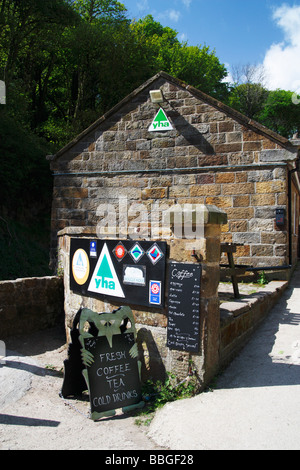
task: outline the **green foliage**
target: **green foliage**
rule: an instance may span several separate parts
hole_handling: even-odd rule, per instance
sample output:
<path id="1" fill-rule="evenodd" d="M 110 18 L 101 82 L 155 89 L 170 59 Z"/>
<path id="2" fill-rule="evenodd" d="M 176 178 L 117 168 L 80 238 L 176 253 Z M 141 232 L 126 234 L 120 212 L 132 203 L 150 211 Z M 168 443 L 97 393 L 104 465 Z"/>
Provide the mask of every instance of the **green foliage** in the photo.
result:
<path id="1" fill-rule="evenodd" d="M 48 162 L 45 157 L 51 150 L 49 144 L 34 134 L 8 115 L 3 106 L 0 110 L 0 151 L 1 157 L 0 184 L 0 280 L 15 279 L 20 277 L 41 276 L 52 274 L 49 269 L 50 216 L 52 193 L 52 181 Z"/>
<path id="2" fill-rule="evenodd" d="M 257 283 L 262 286 L 263 285 L 269 284 L 267 283 L 269 282 L 264 271 L 263 271 L 260 273 L 259 274 Z"/>
<path id="3" fill-rule="evenodd" d="M 4 217 L 0 216 L 0 280 L 6 280 L 24 277 L 45 276 L 51 274 L 49 267 L 49 230 L 50 222 L 48 213 L 48 217 L 34 219 L 30 221 L 26 220 L 19 222 L 8 217 Z"/>
<path id="4" fill-rule="evenodd" d="M 204 92 L 222 99 L 228 94 L 227 86 L 222 80 L 228 75 L 225 66 L 221 64 L 214 51 L 210 51 L 210 47 L 190 46 L 186 43 L 180 43 L 177 37 L 177 32 L 169 27 L 164 27 L 159 23 L 155 21 L 150 14 L 143 19 L 132 23 L 131 27 L 139 42 L 145 48 L 145 54 L 148 54 L 148 62 L 152 63 L 154 73 L 162 70 L 187 83 L 200 89 Z"/>
<path id="5" fill-rule="evenodd" d="M 0 79 L 5 80 L 7 91 L 7 108 L 11 116 L 36 134 L 44 137 L 59 148 L 65 144 L 152 75 L 163 70 L 221 99 L 226 93 L 227 87 L 222 81 L 227 72 L 210 47 L 190 47 L 185 43 L 180 43 L 175 30 L 163 26 L 150 15 L 136 22 L 127 19 L 125 5 L 115 0 L 42 0 L 30 0 L 6 2 L 0 0 L 0 25 Z"/>
<path id="6" fill-rule="evenodd" d="M 161 407 L 167 403 L 180 399 L 189 398 L 196 395 L 199 391 L 199 383 L 196 374 L 190 375 L 183 381 L 179 381 L 175 374 L 168 372 L 166 380 L 164 382 L 160 381 L 153 382 L 152 380 L 148 380 L 143 386 L 142 393 L 147 402 L 147 410 L 151 412 Z"/>
<path id="7" fill-rule="evenodd" d="M 290 138 L 297 132 L 300 132 L 300 105 L 294 104 L 292 98 L 293 94 L 292 92 L 278 89 L 274 91 L 270 91 L 261 109 L 258 119 L 266 126 L 285 137 Z"/>
<path id="8" fill-rule="evenodd" d="M 190 398 L 199 393 L 200 389 L 199 382 L 197 376 L 196 371 L 192 371 L 193 367 L 191 363 L 191 372 L 186 379 L 179 381 L 175 374 L 168 372 L 165 381 L 155 381 L 149 380 L 143 384 L 142 391 L 143 398 L 147 405 L 143 409 L 136 411 L 136 415 L 135 424 L 148 426 L 152 421 L 155 411 L 163 406 L 167 403 L 186 398 Z"/>
<path id="9" fill-rule="evenodd" d="M 73 3 L 74 8 L 79 14 L 86 22 L 91 23 L 100 19 L 105 19 L 105 20 L 114 18 L 114 19 L 118 18 L 119 19 L 123 17 L 126 10 L 125 6 L 119 2 L 115 0 L 75 0 Z"/>
<path id="10" fill-rule="evenodd" d="M 246 83 L 237 86 L 233 88 L 229 98 L 229 105 L 248 117 L 250 118 L 257 119 L 259 118 L 261 111 L 268 97 L 269 93 L 261 84 L 257 83 Z"/>
<path id="11" fill-rule="evenodd" d="M 0 205 L 13 214 L 22 213 L 24 207 L 28 207 L 33 203 L 43 209 L 51 197 L 52 185 L 50 174 L 49 164 L 45 157 L 51 148 L 47 143 L 14 120 L 2 107 L 0 110 L 0 128 L 1 138 L 0 145 L 1 161 L 0 184 Z"/>
<path id="12" fill-rule="evenodd" d="M 36 134 L 44 137 L 58 148 L 65 144 L 135 88 L 158 71 L 163 70 L 180 79 L 229 104 L 248 116 L 254 118 L 283 135 L 289 135 L 299 128 L 299 106 L 292 104 L 288 91 L 269 92 L 262 86 L 252 81 L 234 86 L 229 94 L 228 86 L 224 82 L 227 72 L 225 66 L 220 63 L 215 51 L 206 46 L 190 46 L 179 41 L 177 31 L 163 26 L 150 15 L 137 21 L 130 21 L 126 15 L 126 7 L 116 0 L 38 0 L 12 1 L 0 0 L 0 78 L 5 81 L 7 89 L 7 109 L 12 117 Z M 252 68 L 248 67 L 252 78 Z"/>
<path id="13" fill-rule="evenodd" d="M 252 83 L 248 82 L 232 87 L 227 103 L 232 107 L 248 117 L 256 120 L 268 128 L 281 135 L 287 138 L 291 138 L 295 133 L 300 132 L 300 105 L 293 102 L 293 92 L 282 90 L 269 91 L 259 83 Z"/>

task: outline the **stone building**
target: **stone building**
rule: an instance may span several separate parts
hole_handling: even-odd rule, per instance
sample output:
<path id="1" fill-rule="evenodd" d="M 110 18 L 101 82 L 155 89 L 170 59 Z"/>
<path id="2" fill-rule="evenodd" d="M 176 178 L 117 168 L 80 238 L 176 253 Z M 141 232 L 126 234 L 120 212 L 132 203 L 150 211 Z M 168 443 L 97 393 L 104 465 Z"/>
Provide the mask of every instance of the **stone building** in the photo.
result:
<path id="1" fill-rule="evenodd" d="M 202 269 L 200 313 L 200 353 L 194 357 L 201 380 L 205 383 L 215 374 L 220 358 L 220 317 L 218 293 L 220 254 L 220 242 L 234 244 L 236 248 L 235 259 L 236 264 L 262 267 L 295 265 L 298 256 L 299 206 L 300 187 L 296 164 L 300 146 L 282 137 L 200 91 L 164 73 L 160 72 L 129 95 L 53 156 L 48 157 L 54 177 L 52 221 L 51 260 L 54 267 L 58 253 L 65 280 L 65 307 L 67 336 L 78 307 L 84 306 L 98 312 L 111 311 L 119 305 L 72 293 L 70 287 L 70 241 L 71 237 L 144 240 L 165 240 L 168 246 L 168 261 L 191 263 L 201 260 Z M 179 376 L 185 376 L 189 362 L 189 355 L 166 348 L 167 311 L 135 306 L 133 313 L 139 329 L 139 344 L 143 351 L 146 369 L 151 361 L 159 368 L 163 362 L 167 370 L 176 370 Z M 191 238 L 187 233 L 175 234 L 175 219 L 179 212 L 182 221 L 185 216 L 197 217 L 197 210 L 202 216 L 203 232 L 198 235 L 193 224 Z M 163 223 L 163 214 L 170 214 L 169 225 Z M 200 239 L 196 249 L 193 245 L 193 236 Z M 265 311 L 254 317 L 259 319 Z M 187 227 L 180 227 L 184 232 Z"/>
<path id="2" fill-rule="evenodd" d="M 178 204 L 182 205 L 187 203 L 216 205 L 227 213 L 228 222 L 222 229 L 222 242 L 237 244 L 235 262 L 242 265 L 263 266 L 295 265 L 298 256 L 299 202 L 300 185 L 296 166 L 300 146 L 266 128 L 200 91 L 177 80 L 162 71 L 145 83 L 99 119 L 51 158 L 51 166 L 54 176 L 54 185 L 52 219 L 52 260 L 57 252 L 57 232 L 67 227 L 95 227 L 101 220 L 101 212 L 97 208 L 104 203 L 116 203 L 119 195 L 126 195 L 129 203 L 141 201 L 145 204 L 153 203 Z M 148 130 L 161 105 L 173 129 L 154 133 Z M 158 89 L 163 92 L 163 102 L 159 104 L 152 103 L 149 92 Z M 277 215 L 278 209 L 283 213 Z"/>

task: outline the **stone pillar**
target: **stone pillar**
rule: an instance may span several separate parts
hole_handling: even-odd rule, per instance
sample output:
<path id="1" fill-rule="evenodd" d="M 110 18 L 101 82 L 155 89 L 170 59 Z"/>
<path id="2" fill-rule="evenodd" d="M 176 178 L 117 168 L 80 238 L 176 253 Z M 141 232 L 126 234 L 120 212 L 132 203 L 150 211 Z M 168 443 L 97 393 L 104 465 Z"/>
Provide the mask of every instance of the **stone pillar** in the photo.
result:
<path id="1" fill-rule="evenodd" d="M 171 356 L 172 358 L 169 370 L 176 370 L 179 375 L 186 376 L 188 369 L 190 359 L 196 368 L 198 376 L 203 387 L 208 384 L 217 372 L 219 364 L 220 322 L 220 316 L 218 292 L 218 287 L 220 279 L 220 262 L 221 226 L 227 223 L 227 214 L 215 206 L 205 205 L 195 205 L 192 209 L 192 220 L 194 220 L 196 211 L 202 213 L 202 220 L 204 225 L 203 238 L 199 240 L 196 240 L 194 252 L 185 250 L 189 243 L 186 239 L 178 240 L 172 240 L 170 244 L 170 260 L 173 261 L 201 263 L 202 267 L 200 311 L 200 350 L 198 354 L 180 353 L 173 350 Z"/>
<path id="2" fill-rule="evenodd" d="M 138 345 L 144 374 L 142 378 L 162 379 L 165 371 L 173 372 L 180 379 L 186 378 L 191 360 L 197 371 L 200 382 L 203 387 L 208 384 L 218 370 L 219 363 L 220 319 L 218 292 L 219 276 L 221 226 L 227 222 L 227 217 L 225 213 L 215 206 L 199 205 L 191 205 L 191 217 L 194 222 L 197 211 L 202 215 L 203 227 L 203 237 L 192 241 L 184 238 L 177 238 L 172 232 L 164 238 L 169 246 L 169 258 L 167 262 L 167 277 L 168 275 L 168 264 L 173 261 L 184 263 L 201 263 L 202 269 L 200 311 L 200 348 L 197 354 L 173 350 L 167 348 L 167 313 L 168 293 L 166 288 L 166 308 L 162 311 L 157 311 L 153 308 L 140 307 L 133 311 L 136 323 Z M 67 342 L 70 338 L 69 332 L 72 325 L 73 318 L 80 307 L 85 307 L 98 312 L 109 312 L 119 307 L 94 298 L 83 297 L 70 291 L 69 284 L 69 254 L 71 237 L 82 237 L 93 238 L 97 235 L 94 227 L 69 227 L 58 233 L 59 245 L 59 267 L 64 270 L 66 329 Z M 176 209 L 170 213 L 171 227 Z M 166 287 L 168 279 L 166 276 Z"/>

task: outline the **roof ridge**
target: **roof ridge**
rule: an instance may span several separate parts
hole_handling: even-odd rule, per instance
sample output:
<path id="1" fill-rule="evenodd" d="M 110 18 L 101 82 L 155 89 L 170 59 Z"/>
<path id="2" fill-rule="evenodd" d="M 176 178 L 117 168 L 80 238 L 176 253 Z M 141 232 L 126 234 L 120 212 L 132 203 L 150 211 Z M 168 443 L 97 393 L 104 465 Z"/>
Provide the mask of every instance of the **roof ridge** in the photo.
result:
<path id="1" fill-rule="evenodd" d="M 124 105 L 127 103 L 155 81 L 161 77 L 174 84 L 189 91 L 193 95 L 235 119 L 244 125 L 264 135 L 283 146 L 295 149 L 296 152 L 296 148 L 289 140 L 236 110 L 213 97 L 190 85 L 179 79 L 174 77 L 163 71 L 160 71 L 137 88 L 130 93 L 78 135 L 62 148 L 54 155 L 47 156 L 47 160 L 55 160 L 68 150 L 75 145 L 87 134 L 120 109 Z"/>

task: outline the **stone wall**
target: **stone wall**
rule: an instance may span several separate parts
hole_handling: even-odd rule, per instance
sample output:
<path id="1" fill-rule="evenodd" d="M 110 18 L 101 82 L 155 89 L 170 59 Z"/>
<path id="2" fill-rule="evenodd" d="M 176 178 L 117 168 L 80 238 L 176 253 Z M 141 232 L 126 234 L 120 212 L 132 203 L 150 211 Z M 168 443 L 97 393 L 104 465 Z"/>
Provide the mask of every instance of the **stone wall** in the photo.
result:
<path id="1" fill-rule="evenodd" d="M 138 348 L 142 365 L 142 379 L 152 378 L 161 379 L 165 376 L 165 371 L 171 371 L 181 378 L 186 378 L 191 359 L 197 370 L 199 378 L 202 384 L 208 383 L 217 371 L 219 358 L 220 319 L 218 293 L 221 225 L 226 222 L 226 215 L 215 207 L 199 206 L 198 210 L 204 212 L 203 217 L 204 225 L 203 239 L 197 240 L 196 259 L 189 247 L 190 240 L 178 239 L 172 233 L 166 238 L 168 249 L 168 256 L 166 272 L 168 278 L 168 268 L 171 261 L 190 263 L 201 262 L 202 268 L 200 314 L 200 324 L 199 353 L 193 354 L 187 352 L 172 350 L 167 347 L 167 297 L 168 293 L 166 288 L 166 307 L 162 310 L 156 310 L 155 307 L 150 308 L 131 306 L 136 323 Z M 74 317 L 80 307 L 85 307 L 97 312 L 110 312 L 120 307 L 112 302 L 108 303 L 95 298 L 78 295 L 70 290 L 70 261 L 69 257 L 71 237 L 92 237 L 96 235 L 95 229 L 91 227 L 76 227 L 59 231 L 59 245 L 60 265 L 64 271 L 65 299 L 66 327 L 67 340 L 70 341 L 70 331 Z"/>
<path id="2" fill-rule="evenodd" d="M 219 355 L 220 353 L 219 364 L 220 368 L 225 368 L 245 345 L 257 328 L 270 312 L 272 308 L 278 301 L 288 285 L 288 281 L 271 281 L 268 285 L 264 286 L 257 292 L 252 294 L 244 295 L 238 300 L 221 303 L 220 308 L 220 346 Z"/>
<path id="3" fill-rule="evenodd" d="M 272 266 L 289 264 L 288 228 L 288 193 L 287 174 L 290 162 L 295 160 L 297 154 L 287 140 L 261 126 L 255 125 L 245 117 L 191 87 L 187 87 L 162 75 L 148 85 L 138 89 L 64 149 L 57 154 L 51 163 L 51 167 L 55 174 L 52 219 L 52 257 L 54 261 L 57 249 L 57 232 L 65 227 L 80 226 L 97 226 L 103 215 L 98 208 L 105 203 L 116 204 L 120 195 L 126 197 L 130 203 L 141 201 L 149 207 L 151 203 L 178 204 L 190 203 L 216 205 L 228 214 L 228 223 L 222 230 L 222 241 L 240 244 L 235 255 L 237 263 L 258 266 Z M 149 132 L 148 128 L 159 107 L 149 100 L 149 91 L 154 88 L 161 88 L 165 98 L 163 106 L 173 126 L 173 130 L 166 132 Z M 286 212 L 286 224 L 278 228 L 275 223 L 275 208 L 283 208 Z"/>
<path id="4" fill-rule="evenodd" d="M 58 277 L 46 276 L 48 277 L 30 278 L 25 278 L 0 282 L 0 338 L 4 339 L 10 336 L 22 334 L 27 334 L 63 323 L 64 319 L 64 297 L 63 282 L 62 278 Z"/>

